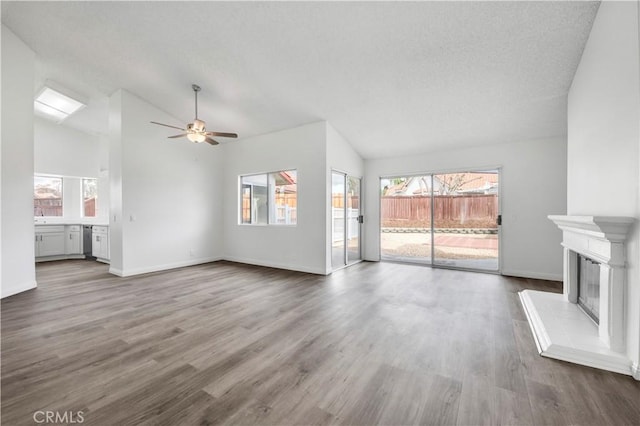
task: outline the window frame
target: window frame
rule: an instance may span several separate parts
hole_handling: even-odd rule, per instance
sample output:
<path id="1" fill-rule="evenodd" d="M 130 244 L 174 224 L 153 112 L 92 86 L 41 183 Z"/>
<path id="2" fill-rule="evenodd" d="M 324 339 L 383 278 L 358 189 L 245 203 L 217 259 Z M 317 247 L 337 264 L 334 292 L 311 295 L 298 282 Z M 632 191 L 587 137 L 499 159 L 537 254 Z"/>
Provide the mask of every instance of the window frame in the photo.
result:
<path id="1" fill-rule="evenodd" d="M 240 174 L 238 177 L 238 188 L 239 200 L 238 225 L 255 226 L 295 227 L 298 223 L 297 216 L 298 194 L 298 172 L 296 168 L 290 168 L 269 172 Z M 296 195 L 295 222 L 291 223 L 280 223 L 276 222 L 277 218 L 275 198 L 276 192 L 275 175 L 284 172 L 295 172 Z M 255 185 L 244 181 L 244 178 L 249 178 L 251 177 L 264 177 L 266 181 L 266 223 L 262 222 L 253 223 L 245 221 L 245 191 L 249 189 L 249 199 L 253 200 L 254 189 Z M 250 201 L 248 217 L 252 221 L 254 213 L 252 205 Z"/>

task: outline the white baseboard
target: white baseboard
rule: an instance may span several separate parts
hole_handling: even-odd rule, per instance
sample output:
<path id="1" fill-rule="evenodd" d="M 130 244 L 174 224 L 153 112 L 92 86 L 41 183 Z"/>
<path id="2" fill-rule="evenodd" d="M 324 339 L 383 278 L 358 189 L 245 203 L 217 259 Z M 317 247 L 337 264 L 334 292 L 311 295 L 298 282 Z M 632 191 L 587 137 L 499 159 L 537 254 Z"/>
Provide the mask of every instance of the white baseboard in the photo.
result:
<path id="1" fill-rule="evenodd" d="M 109 269 L 109 273 L 122 277 L 126 277 L 143 274 L 167 270 L 196 265 L 218 261 L 223 259 L 220 257 L 208 257 L 206 258 L 190 259 L 185 261 L 181 261 L 167 264 L 156 265 L 138 268 L 127 269 L 125 270 L 114 268 L 112 265 Z"/>
<path id="2" fill-rule="evenodd" d="M 118 277 L 123 277 L 125 276 L 123 271 L 121 269 L 117 269 L 111 266 L 110 267 L 108 272 L 113 275 L 120 276 Z"/>
<path id="3" fill-rule="evenodd" d="M 640 381 L 640 364 L 638 363 L 633 363 L 631 368 L 632 376 L 634 379 Z"/>
<path id="4" fill-rule="evenodd" d="M 501 275 L 525 278 L 536 279 L 551 281 L 555 281 L 562 282 L 563 278 L 562 273 L 556 274 L 544 273 L 528 271 L 511 270 L 507 269 L 503 269 L 501 272 Z M 378 257 L 376 258 L 364 256 L 363 260 L 370 262 L 379 262 L 382 260 Z"/>
<path id="5" fill-rule="evenodd" d="M 246 258 L 242 257 L 228 256 L 224 256 L 223 259 L 232 262 L 248 264 L 273 268 L 289 270 L 308 273 L 323 275 L 328 275 L 327 271 L 321 268 L 313 267 L 308 267 L 296 265 L 278 263 Z"/>
<path id="6" fill-rule="evenodd" d="M 502 269 L 501 275 L 517 277 L 535 279 L 545 280 L 552 281 L 557 281 L 562 282 L 563 278 L 562 273 L 559 274 L 543 273 L 527 271 L 510 270 L 506 270 Z"/>
<path id="7" fill-rule="evenodd" d="M 37 283 L 35 280 L 19 285 L 15 285 L 8 288 L 4 287 L 2 288 L 0 298 L 4 298 L 12 296 L 26 291 L 31 290 L 37 287 Z"/>
<path id="8" fill-rule="evenodd" d="M 38 263 L 52 261 L 64 260 L 75 259 L 85 259 L 85 255 L 83 254 L 69 254 L 67 255 L 58 255 L 54 256 L 38 257 L 35 258 L 35 262 Z"/>

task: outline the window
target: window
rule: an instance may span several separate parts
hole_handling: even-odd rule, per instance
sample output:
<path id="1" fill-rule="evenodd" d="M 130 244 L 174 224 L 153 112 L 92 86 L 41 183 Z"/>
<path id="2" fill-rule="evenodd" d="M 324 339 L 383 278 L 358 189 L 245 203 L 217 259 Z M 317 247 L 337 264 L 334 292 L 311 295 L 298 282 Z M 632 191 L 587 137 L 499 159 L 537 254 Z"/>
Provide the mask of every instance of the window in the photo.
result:
<path id="1" fill-rule="evenodd" d="M 34 175 L 34 216 L 63 216 L 62 184 L 62 177 L 51 177 Z"/>
<path id="2" fill-rule="evenodd" d="M 291 170 L 261 174 L 240 176 L 240 196 L 241 204 L 240 223 L 262 225 L 270 224 L 283 225 L 295 225 L 297 221 L 297 170 Z"/>
<path id="3" fill-rule="evenodd" d="M 82 207 L 83 217 L 96 217 L 97 207 L 97 179 L 93 178 L 82 178 L 82 199 L 83 203 Z"/>
<path id="4" fill-rule="evenodd" d="M 247 224 L 267 224 L 268 209 L 267 184 L 267 174 L 255 175 L 241 177 L 242 197 L 242 223 Z"/>

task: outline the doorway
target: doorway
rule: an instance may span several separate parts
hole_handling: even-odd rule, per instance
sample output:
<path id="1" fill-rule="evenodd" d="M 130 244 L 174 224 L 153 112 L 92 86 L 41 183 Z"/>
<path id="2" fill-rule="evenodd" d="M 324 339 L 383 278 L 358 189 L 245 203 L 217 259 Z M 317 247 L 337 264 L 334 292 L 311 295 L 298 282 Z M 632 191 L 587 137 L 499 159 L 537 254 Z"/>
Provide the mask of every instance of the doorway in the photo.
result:
<path id="1" fill-rule="evenodd" d="M 381 178 L 381 214 L 380 247 L 381 259 L 463 269 L 499 272 L 499 234 L 501 218 L 499 196 L 500 174 L 498 169 L 487 170 L 432 174 L 397 176 Z"/>
<path id="2" fill-rule="evenodd" d="M 362 218 L 360 210 L 361 190 L 361 179 L 341 172 L 332 171 L 332 189 L 331 194 L 332 216 L 332 269 L 335 270 L 361 260 L 360 234 Z"/>

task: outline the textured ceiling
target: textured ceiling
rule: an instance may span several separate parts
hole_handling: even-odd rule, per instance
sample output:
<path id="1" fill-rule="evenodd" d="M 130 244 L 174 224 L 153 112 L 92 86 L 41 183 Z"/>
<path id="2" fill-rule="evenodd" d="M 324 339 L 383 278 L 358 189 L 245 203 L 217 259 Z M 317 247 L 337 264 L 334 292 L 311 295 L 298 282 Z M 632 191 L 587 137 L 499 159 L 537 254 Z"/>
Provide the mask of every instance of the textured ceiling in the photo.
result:
<path id="1" fill-rule="evenodd" d="M 328 120 L 367 159 L 562 135 L 566 134 L 566 97 L 599 4 L 592 2 L 219 2 L 2 2 L 2 21 L 39 55 L 36 90 L 44 79 L 52 79 L 91 99 L 89 107 L 69 120 L 68 125 L 88 131 L 106 133 L 108 95 L 123 87 L 176 117 L 176 125 L 193 120 L 193 98 L 190 85 L 194 82 L 202 86 L 199 115 L 212 130 L 234 131 L 245 137 L 291 127 L 318 120 Z"/>

